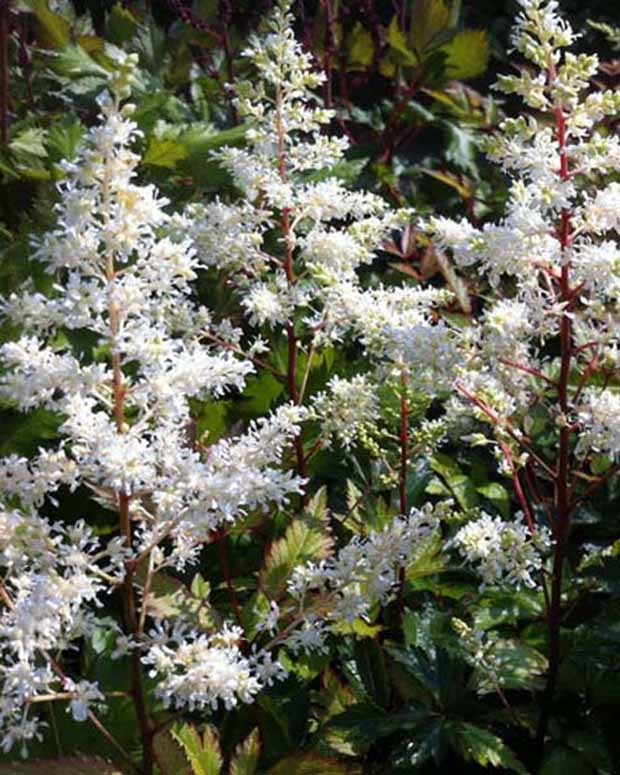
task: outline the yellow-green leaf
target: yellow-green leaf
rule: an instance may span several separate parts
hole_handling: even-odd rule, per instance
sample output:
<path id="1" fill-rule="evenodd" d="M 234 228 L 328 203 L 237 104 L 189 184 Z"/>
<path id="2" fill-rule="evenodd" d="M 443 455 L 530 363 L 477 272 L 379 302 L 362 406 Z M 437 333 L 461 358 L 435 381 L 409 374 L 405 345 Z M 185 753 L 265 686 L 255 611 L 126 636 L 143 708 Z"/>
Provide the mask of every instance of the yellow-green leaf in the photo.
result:
<path id="1" fill-rule="evenodd" d="M 276 541 L 272 544 L 265 563 L 260 575 L 260 584 L 265 594 L 272 598 L 278 597 L 285 589 L 287 580 L 295 567 L 306 562 L 325 558 L 329 553 L 333 544 L 331 536 L 327 533 L 322 525 L 313 524 L 302 518 L 293 521 L 288 527 L 283 538 Z"/>
<path id="2" fill-rule="evenodd" d="M 474 78 L 483 74 L 487 68 L 490 55 L 490 45 L 486 32 L 482 30 L 464 30 L 456 35 L 440 49 L 447 57 L 445 64 L 448 76 L 453 79 L 461 79 Z"/>
<path id="3" fill-rule="evenodd" d="M 268 771 L 268 775 L 361 775 L 362 771 L 360 765 L 349 764 L 334 757 L 328 757 L 313 753 L 308 753 L 304 755 L 295 755 L 282 760 Z"/>
<path id="4" fill-rule="evenodd" d="M 231 762 L 230 771 L 230 775 L 256 775 L 257 771 L 260 754 L 260 741 L 258 729 L 254 729 L 248 737 L 236 748 L 234 756 Z"/>
<path id="5" fill-rule="evenodd" d="M 52 12 L 49 8 L 47 0 L 28 0 L 27 4 L 36 18 L 38 23 L 40 40 L 43 45 L 53 48 L 66 46 L 70 39 L 70 25 L 68 21 L 59 14 Z"/>
<path id="6" fill-rule="evenodd" d="M 416 0 L 412 13 L 412 21 L 410 37 L 412 46 L 420 59 L 424 59 L 436 38 L 447 29 L 450 24 L 450 11 L 444 0 Z"/>
<path id="7" fill-rule="evenodd" d="M 181 744 L 192 767 L 193 775 L 220 775 L 223 767 L 223 758 L 216 729 L 210 726 L 205 727 L 202 737 L 194 726 L 190 724 L 185 724 L 173 731 L 173 737 Z"/>
<path id="8" fill-rule="evenodd" d="M 348 57 L 349 69 L 362 69 L 369 66 L 373 60 L 375 48 L 371 34 L 363 26 L 360 22 L 357 22 L 354 27 L 348 39 Z"/>
<path id="9" fill-rule="evenodd" d="M 143 163 L 155 166 L 167 168 L 172 168 L 180 161 L 187 157 L 187 151 L 179 141 L 175 140 L 153 137 L 150 141 L 143 159 Z"/>
<path id="10" fill-rule="evenodd" d="M 182 747 L 169 730 L 165 729 L 156 734 L 153 739 L 153 744 L 157 760 L 160 766 L 161 775 L 193 775 L 192 769 L 187 760 Z"/>
<path id="11" fill-rule="evenodd" d="M 464 200 L 470 199 L 473 195 L 472 189 L 464 183 L 462 179 L 450 172 L 441 170 L 429 170 L 426 169 L 422 170 L 425 174 L 442 182 L 456 190 Z"/>
<path id="12" fill-rule="evenodd" d="M 400 27 L 398 15 L 394 15 L 388 28 L 387 41 L 392 50 L 391 54 L 396 60 L 402 64 L 413 66 L 417 65 L 419 60 L 415 53 L 410 50 L 405 36 Z"/>

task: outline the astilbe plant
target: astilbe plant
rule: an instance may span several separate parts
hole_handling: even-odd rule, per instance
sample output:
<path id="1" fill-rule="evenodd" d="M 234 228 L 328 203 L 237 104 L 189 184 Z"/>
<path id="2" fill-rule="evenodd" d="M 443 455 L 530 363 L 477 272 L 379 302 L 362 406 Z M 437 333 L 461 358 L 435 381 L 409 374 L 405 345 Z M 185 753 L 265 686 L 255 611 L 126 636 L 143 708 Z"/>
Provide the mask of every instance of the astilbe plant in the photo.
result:
<path id="1" fill-rule="evenodd" d="M 197 561 L 201 545 L 250 509 L 285 502 L 303 486 L 301 478 L 278 467 L 282 451 L 297 433 L 301 414 L 294 406 L 284 406 L 237 438 L 224 440 L 205 449 L 192 445 L 189 400 L 241 388 L 252 364 L 211 346 L 206 336 L 211 329 L 208 312 L 193 302 L 191 287 L 200 263 L 189 241 L 171 238 L 167 203 L 152 186 L 139 186 L 134 180 L 139 157 L 129 149 L 137 134 L 128 97 L 134 59 L 127 57 L 99 101 L 100 117 L 76 163 L 67 164 L 55 229 L 42 237 L 34 257 L 57 279 L 51 297 L 27 290 L 4 301 L 3 312 L 24 333 L 2 347 L 2 394 L 23 410 L 43 406 L 62 417 L 62 440 L 56 450 L 43 450 L 32 460 L 11 456 L 0 461 L 2 493 L 1 544 L 3 611 L 0 624 L 2 661 L 2 747 L 6 752 L 41 736 L 43 725 L 35 708 L 40 700 L 68 699 L 74 719 L 96 721 L 91 704 L 105 705 L 105 693 L 96 683 L 71 679 L 56 656 L 90 633 L 97 623 L 97 612 L 111 593 L 121 594 L 124 624 L 119 624 L 118 654 L 131 652 L 131 692 L 144 744 L 144 772 L 151 772 L 153 725 L 144 692 L 144 663 L 160 678 L 155 691 L 167 703 L 192 708 L 249 701 L 280 669 L 257 650 L 251 656 L 240 649 L 241 630 L 226 623 L 200 633 L 189 622 L 159 623 L 149 612 L 152 579 L 165 567 L 181 571 Z M 118 514 L 118 535 L 99 539 L 77 513 L 73 524 L 59 524 L 44 515 L 58 487 L 83 488 L 103 507 Z M 70 343 L 84 330 L 96 338 L 92 361 Z"/>
<path id="2" fill-rule="evenodd" d="M 449 291 L 414 286 L 365 288 L 360 277 L 374 260 L 393 230 L 403 227 L 413 216 L 409 210 L 393 210 L 379 195 L 349 190 L 338 174 L 349 141 L 327 133 L 335 112 L 322 107 L 315 91 L 325 79 L 295 40 L 287 3 L 281 4 L 269 18 L 267 35 L 254 39 L 245 53 L 254 78 L 234 84 L 236 112 L 250 124 L 246 148 L 225 148 L 214 155 L 230 173 L 243 198 L 233 203 L 221 201 L 191 205 L 179 220 L 179 232 L 191 234 L 200 257 L 223 275 L 235 295 L 248 326 L 258 332 L 252 346 L 258 367 L 266 368 L 285 385 L 291 402 L 308 406 L 316 429 L 305 431 L 296 438 L 297 471 L 305 477 L 314 454 L 327 446 L 339 445 L 346 450 L 357 443 L 386 459 L 388 470 L 396 471 L 400 492 L 400 512 L 407 513 L 406 484 L 410 445 L 415 444 L 409 433 L 409 401 L 415 396 L 417 414 L 423 416 L 433 396 L 446 389 L 454 360 L 453 333 L 435 313 L 452 297 Z M 332 348 L 353 342 L 362 346 L 365 357 L 356 375 L 335 375 L 323 389 L 310 396 L 313 371 L 328 358 Z M 381 385 L 401 398 L 400 418 L 395 437 L 379 420 L 382 414 L 377 391 Z M 420 433 L 430 445 L 442 438 L 443 424 L 426 422 Z M 260 354 L 277 352 L 283 337 L 286 341 L 286 356 L 261 362 Z M 229 339 L 221 344 L 234 350 L 240 343 Z"/>
<path id="3" fill-rule="evenodd" d="M 438 245 L 449 251 L 464 273 L 473 266 L 489 284 L 478 288 L 484 301 L 481 318 L 462 338 L 462 358 L 455 384 L 460 397 L 453 400 L 449 412 L 473 444 L 493 448 L 502 472 L 511 478 L 521 509 L 519 533 L 544 547 L 552 543 L 553 562 L 549 568 L 534 567 L 536 574 L 522 581 L 535 583 L 545 593 L 549 664 L 546 685 L 539 716 L 537 736 L 540 749 L 547 739 L 562 653 L 561 639 L 568 589 L 565 583 L 568 557 L 574 557 L 570 526 L 578 510 L 618 473 L 620 397 L 615 386 L 618 368 L 618 233 L 620 229 L 620 185 L 608 181 L 620 161 L 620 140 L 600 128 L 604 120 L 620 113 L 618 92 L 589 90 L 599 64 L 596 55 L 574 54 L 566 50 L 578 37 L 558 13 L 558 3 L 545 0 L 523 0 L 513 36 L 514 47 L 528 62 L 517 75 L 501 76 L 496 87 L 503 93 L 518 95 L 527 110 L 521 117 L 506 120 L 485 145 L 490 157 L 501 165 L 510 182 L 506 216 L 501 222 L 481 227 L 440 217 L 431 218 L 427 224 Z M 504 566 L 523 539 L 504 540 L 499 525 L 488 519 L 465 526 L 456 539 L 466 557 L 479 564 L 485 582 L 493 583 L 501 572 L 513 573 Z"/>

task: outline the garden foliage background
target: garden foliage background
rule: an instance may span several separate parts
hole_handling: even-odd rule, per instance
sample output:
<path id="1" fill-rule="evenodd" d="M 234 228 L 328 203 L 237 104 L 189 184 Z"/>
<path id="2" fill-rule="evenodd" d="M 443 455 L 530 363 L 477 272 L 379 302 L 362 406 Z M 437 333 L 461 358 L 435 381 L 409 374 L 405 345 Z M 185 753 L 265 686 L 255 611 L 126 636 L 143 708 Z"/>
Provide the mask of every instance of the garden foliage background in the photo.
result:
<path id="1" fill-rule="evenodd" d="M 332 279 L 316 267 L 325 257 L 300 226 L 299 243 L 289 242 L 288 204 L 273 187 L 252 201 L 234 155 L 246 151 L 260 158 L 262 140 L 277 129 L 247 107 L 262 94 L 231 91 L 227 83 L 261 82 L 243 50 L 273 12 L 273 3 L 218 0 L 127 2 L 5 0 L 0 11 L 0 44 L 4 58 L 0 112 L 0 291 L 5 302 L 24 287 L 70 306 L 65 267 L 49 272 L 34 253 L 59 219 L 88 218 L 62 202 L 68 175 L 79 197 L 97 188 L 70 167 L 99 120 L 98 94 L 116 88 L 112 115 L 127 98 L 134 104 L 136 182 L 155 187 L 170 204 L 151 202 L 153 223 L 130 236 L 126 252 L 143 250 L 147 265 L 166 228 L 182 271 L 147 304 L 151 316 L 181 309 L 191 289 L 196 303 L 187 319 L 204 322 L 223 384 L 182 337 L 204 334 L 165 329 L 170 341 L 182 339 L 196 371 L 182 380 L 188 415 L 164 427 L 170 439 L 205 460 L 206 494 L 198 481 L 194 500 L 209 516 L 181 562 L 172 529 L 160 540 L 174 562 L 153 564 L 144 548 L 155 533 L 133 534 L 135 555 L 124 558 L 117 546 L 104 569 L 113 579 L 94 618 L 31 660 L 53 659 L 59 670 L 47 683 L 58 696 L 29 710 L 43 723 L 40 734 L 4 730 L 0 773 L 34 773 L 42 764 L 21 762 L 23 738 L 29 759 L 45 759 L 49 773 L 142 772 L 246 775 L 503 771 L 575 774 L 619 771 L 619 490 L 610 448 L 588 458 L 574 481 L 587 495 L 573 512 L 560 559 L 556 609 L 548 596 L 557 574 L 546 511 L 557 496 L 543 474 L 541 494 L 514 438 L 471 445 L 475 426 L 458 427 L 446 373 L 454 363 L 434 340 L 435 330 L 465 331 L 484 314 L 498 285 L 478 267 L 457 266 L 432 216 L 465 217 L 474 228 L 503 219 L 510 199 L 508 177 L 480 149 L 502 121 L 525 110 L 518 97 L 491 89 L 499 73 L 517 73 L 509 38 L 518 3 L 428 0 L 405 2 L 295 2 L 293 33 L 327 76 L 323 83 L 308 78 L 299 89 L 314 91 L 335 117 L 312 116 L 323 137 L 348 137 L 348 149 L 324 148 L 307 170 L 298 166 L 296 194 L 335 177 L 339 187 L 327 191 L 342 256 L 353 250 L 354 300 L 329 296 Z M 44 518 L 65 526 L 54 541 L 65 544 L 81 519 L 103 543 L 115 539 L 136 493 L 99 477 L 96 461 L 79 482 L 59 473 L 49 492 L 28 500 L 16 485 L 36 482 L 23 463 L 55 448 L 67 432 L 66 411 L 53 385 L 17 383 L 3 392 L 0 481 L 5 513 L 32 507 Z M 598 52 L 601 63 L 591 90 L 617 89 L 620 12 L 608 2 L 564 1 L 559 10 L 581 34 L 574 50 Z M 190 622 L 196 663 L 166 667 L 188 684 L 167 690 L 153 642 L 140 654 L 118 647 L 121 629 L 138 641 L 158 622 Z M 542 346 L 550 371 L 530 373 L 538 398 L 524 420 L 525 434 L 547 466 L 555 466 L 561 433 L 541 384 L 554 381 L 559 349 L 551 333 Z M 54 346 L 95 369 L 113 357 L 95 330 L 56 321 L 49 326 Z M 261 689 L 218 690 L 209 683 L 220 666 L 207 660 L 225 646 L 236 669 L 247 669 Z M 467 545 L 466 526 L 499 519 L 504 526 L 497 555 L 488 562 Z M 22 539 L 8 520 L 0 541 L 8 588 Z M 20 322 L 3 315 L 0 343 L 12 343 L 37 313 L 34 306 Z M 595 363 L 586 377 L 613 391 L 619 380 Z M 282 665 L 267 676 L 258 656 L 273 646 Z M 425 383 L 416 377 L 426 369 L 406 347 L 437 360 Z M 246 267 L 262 250 L 275 256 L 273 267 Z M 605 137 L 617 132 L 617 115 L 596 122 Z M 141 372 L 129 362 L 123 379 L 138 386 Z M 431 288 L 424 303 L 398 291 Z M 520 520 L 526 500 L 538 537 Z M 286 415 L 289 400 L 306 409 L 306 415 Z M 310 581 L 298 569 L 323 561 Z M 231 208 L 245 197 L 250 204 L 237 218 Z M 137 403 L 117 427 L 136 422 Z M 296 139 L 290 153 L 315 153 Z M 236 453 L 233 440 L 246 432 L 246 446 Z M 130 624 L 135 604 L 143 608 L 142 621 Z M 4 369 L 20 360 L 4 349 Z M 10 640 L 12 624 L 5 621 L 0 637 Z M 14 697 L 4 672 L 3 698 Z M 352 546 L 351 572 L 342 548 Z M 333 317 L 350 316 L 352 331 Z M 39 407 L 36 390 L 50 393 Z M 372 193 L 357 200 L 346 190 Z M 204 394 L 200 368 L 212 391 Z M 515 288 L 504 278 L 506 299 Z"/>

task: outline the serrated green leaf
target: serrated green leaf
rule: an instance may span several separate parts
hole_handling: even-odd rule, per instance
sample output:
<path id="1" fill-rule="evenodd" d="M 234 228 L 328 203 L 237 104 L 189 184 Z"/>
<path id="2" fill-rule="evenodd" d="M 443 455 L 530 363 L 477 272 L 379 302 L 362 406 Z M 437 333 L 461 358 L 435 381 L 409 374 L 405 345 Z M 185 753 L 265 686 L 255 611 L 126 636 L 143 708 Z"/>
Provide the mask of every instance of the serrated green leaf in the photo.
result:
<path id="1" fill-rule="evenodd" d="M 404 711 L 387 713 L 373 704 L 358 703 L 348 708 L 342 713 L 330 720 L 327 728 L 340 731 L 343 735 L 345 740 L 358 744 L 369 744 L 375 741 L 391 735 L 398 730 L 409 730 L 414 728 L 429 715 L 425 708 L 408 708 Z"/>
<path id="2" fill-rule="evenodd" d="M 471 478 L 464 474 L 458 463 L 447 455 L 442 453 L 436 453 L 431 460 L 431 468 L 441 476 L 447 487 L 448 492 L 456 498 L 461 508 L 468 510 L 474 508 L 478 505 L 479 500 L 475 485 Z"/>
<path id="3" fill-rule="evenodd" d="M 389 703 L 391 692 L 385 659 L 382 649 L 378 642 L 369 638 L 365 638 L 355 642 L 353 652 L 356 666 L 361 679 L 368 694 L 379 707 L 387 707 Z"/>
<path id="4" fill-rule="evenodd" d="M 546 672 L 548 665 L 547 658 L 534 648 L 515 640 L 501 639 L 489 649 L 489 659 L 501 665 L 500 678 L 502 687 L 508 689 L 534 690 L 542 688 L 542 678 Z M 478 692 L 493 692 L 497 689 L 495 682 L 491 680 L 485 670 L 475 672 L 474 679 Z"/>
<path id="5" fill-rule="evenodd" d="M 412 13 L 412 22 L 410 36 L 411 45 L 420 59 L 425 59 L 432 45 L 436 40 L 448 27 L 450 23 L 450 12 L 444 0 L 416 0 Z"/>
<path id="6" fill-rule="evenodd" d="M 392 50 L 391 53 L 399 63 L 411 66 L 415 66 L 420 62 L 415 53 L 409 47 L 405 36 L 400 27 L 398 15 L 394 15 L 388 28 L 387 41 Z M 382 71 L 384 75 L 389 75 L 389 70 L 393 71 L 393 62 L 391 68 L 387 68 L 388 63 L 385 62 Z"/>
<path id="7" fill-rule="evenodd" d="M 183 747 L 185 754 L 191 765 L 193 775 L 221 775 L 224 762 L 217 733 L 214 727 L 206 726 L 202 736 L 192 724 L 185 724 L 181 727 L 173 730 L 172 735 Z"/>
<path id="8" fill-rule="evenodd" d="M 178 140 L 166 139 L 151 137 L 142 160 L 143 163 L 148 165 L 172 169 L 181 161 L 187 158 L 188 154 L 187 150 Z"/>
<path id="9" fill-rule="evenodd" d="M 264 371 L 256 376 L 250 376 L 246 381 L 246 386 L 242 394 L 242 400 L 240 408 L 244 416 L 250 418 L 262 416 L 266 414 L 277 399 L 282 395 L 284 388 L 284 384 L 268 371 Z"/>
<path id="10" fill-rule="evenodd" d="M 131 40 L 137 31 L 138 27 L 138 22 L 129 9 L 124 7 L 120 3 L 116 3 L 113 7 L 108 16 L 106 22 L 106 28 L 107 38 L 112 41 L 115 45 L 121 45 Z"/>
<path id="11" fill-rule="evenodd" d="M 442 46 L 440 50 L 446 54 L 445 66 L 447 74 L 451 79 L 461 79 L 475 78 L 481 76 L 487 68 L 490 56 L 490 45 L 486 30 L 463 30 L 454 36 L 449 42 Z"/>
<path id="12" fill-rule="evenodd" d="M 57 74 L 68 78 L 83 79 L 87 77 L 95 78 L 97 82 L 102 83 L 108 79 L 108 71 L 92 58 L 88 52 L 81 46 L 76 44 L 72 44 L 66 46 L 53 55 L 50 64 L 51 69 Z"/>
<path id="13" fill-rule="evenodd" d="M 294 568 L 309 561 L 314 561 L 325 558 L 329 554 L 333 544 L 331 536 L 327 534 L 322 526 L 313 525 L 300 518 L 293 521 L 288 527 L 283 538 L 274 542 L 269 551 L 263 568 L 260 574 L 260 586 L 268 597 L 275 598 L 282 594 L 286 587 L 286 583 Z"/>
<path id="14" fill-rule="evenodd" d="M 153 739 L 153 745 L 161 775 L 195 775 L 195 772 L 188 762 L 183 748 L 172 731 L 165 729 L 156 734 Z M 219 775 L 219 772 L 212 774 Z"/>
<path id="15" fill-rule="evenodd" d="M 508 518 L 510 511 L 510 497 L 506 488 L 502 485 L 496 482 L 492 482 L 482 485 L 476 488 L 478 493 L 482 495 L 493 504 L 503 517 Z"/>
<path id="16" fill-rule="evenodd" d="M 38 22 L 40 42 L 49 47 L 61 47 L 67 44 L 70 39 L 70 25 L 68 21 L 59 14 L 52 12 L 49 7 L 47 0 L 26 0 L 26 4 L 31 10 Z"/>
<path id="17" fill-rule="evenodd" d="M 497 736 L 478 726 L 464 722 L 459 722 L 453 725 L 453 733 L 456 745 L 466 760 L 474 762 L 484 767 L 490 766 L 504 769 L 524 775 L 529 775 L 528 771 L 519 761 L 507 745 Z"/>
<path id="18" fill-rule="evenodd" d="M 18 159 L 24 156 L 32 156 L 42 158 L 47 157 L 47 151 L 44 144 L 45 138 L 45 134 L 44 130 L 40 128 L 32 127 L 21 132 L 14 137 L 9 144 L 9 147 Z"/>
<path id="19" fill-rule="evenodd" d="M 51 160 L 57 162 L 64 160 L 73 160 L 81 141 L 85 133 L 85 129 L 78 117 L 74 114 L 68 114 L 63 116 L 51 126 L 47 133 L 46 144 L 49 154 Z"/>
<path id="20" fill-rule="evenodd" d="M 230 765 L 230 775 L 256 775 L 260 756 L 260 739 L 258 729 L 254 729 L 251 733 L 236 749 Z"/>
<path id="21" fill-rule="evenodd" d="M 17 414 L 3 417 L 2 439 L 0 441 L 0 455 L 7 455 L 13 452 L 28 456 L 35 454 L 42 441 L 56 438 L 61 421 L 59 416 L 46 409 L 36 409 L 26 414 Z"/>

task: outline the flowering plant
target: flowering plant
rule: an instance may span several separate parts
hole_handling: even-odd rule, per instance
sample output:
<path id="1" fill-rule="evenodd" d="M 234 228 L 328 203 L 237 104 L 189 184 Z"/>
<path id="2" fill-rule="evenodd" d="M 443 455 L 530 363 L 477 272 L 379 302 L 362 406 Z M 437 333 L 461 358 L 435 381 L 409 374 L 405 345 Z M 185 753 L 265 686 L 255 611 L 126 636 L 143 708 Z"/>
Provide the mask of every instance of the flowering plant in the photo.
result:
<path id="1" fill-rule="evenodd" d="M 459 760 L 514 772 L 551 771 L 569 754 L 611 773 L 614 750 L 594 695 L 601 681 L 612 685 L 615 590 L 600 568 L 611 571 L 619 550 L 613 514 L 618 465 L 616 359 L 618 184 L 611 179 L 620 151 L 605 122 L 620 110 L 617 92 L 591 89 L 597 57 L 564 51 L 576 37 L 552 0 L 522 0 L 512 43 L 528 62 L 517 75 L 500 77 L 498 89 L 524 99 L 528 114 L 504 121 L 483 145 L 509 181 L 506 214 L 495 224 L 472 204 L 463 220 L 391 206 L 381 197 L 352 186 L 347 134 L 331 131 L 335 113 L 317 96 L 326 79 L 296 39 L 288 2 L 278 3 L 238 61 L 230 111 L 245 123 L 228 147 L 218 138 L 206 168 L 229 181 L 214 198 L 163 196 L 143 168 L 181 130 L 162 120 L 142 155 L 144 112 L 131 101 L 146 85 L 137 56 L 112 45 L 96 72 L 98 117 L 71 160 L 62 162 L 53 224 L 33 244 L 33 279 L 3 298 L 0 392 L 10 411 L 44 417 L 52 429 L 35 454 L 9 454 L 0 459 L 0 742 L 7 757 L 60 751 L 78 723 L 98 730 L 97 749 L 131 771 L 236 773 L 438 771 Z M 428 0 L 420 18 L 447 24 L 443 0 Z M 429 279 L 428 263 L 439 265 L 446 283 Z M 395 274 L 386 263 L 390 255 L 406 261 Z M 425 48 L 445 55 L 439 36 Z M 582 742 L 587 731 L 599 747 Z"/>

